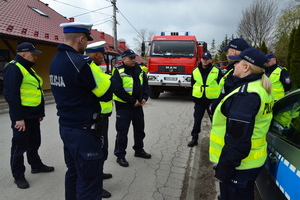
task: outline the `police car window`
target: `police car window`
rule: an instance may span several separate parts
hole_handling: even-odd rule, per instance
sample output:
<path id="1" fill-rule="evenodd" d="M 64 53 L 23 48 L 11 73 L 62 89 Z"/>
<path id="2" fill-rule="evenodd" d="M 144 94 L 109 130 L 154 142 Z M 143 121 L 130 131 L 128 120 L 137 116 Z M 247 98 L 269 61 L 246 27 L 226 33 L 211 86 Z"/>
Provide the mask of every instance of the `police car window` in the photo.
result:
<path id="1" fill-rule="evenodd" d="M 292 96 L 276 103 L 273 110 L 273 119 L 270 128 L 270 132 L 275 135 L 295 146 L 299 148 L 300 148 L 300 94 L 298 91 L 298 94 L 293 95 Z"/>

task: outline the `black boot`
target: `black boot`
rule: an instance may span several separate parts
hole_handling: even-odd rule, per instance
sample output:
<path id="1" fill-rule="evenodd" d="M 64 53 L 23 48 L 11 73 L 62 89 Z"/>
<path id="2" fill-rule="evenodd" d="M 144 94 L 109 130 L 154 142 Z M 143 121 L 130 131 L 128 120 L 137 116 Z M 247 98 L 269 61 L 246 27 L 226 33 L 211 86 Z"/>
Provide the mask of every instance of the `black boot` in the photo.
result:
<path id="1" fill-rule="evenodd" d="M 111 193 L 104 189 L 103 188 L 102 194 L 102 198 L 110 198 L 111 197 Z"/>
<path id="2" fill-rule="evenodd" d="M 188 143 L 188 147 L 195 147 L 193 146 L 198 145 L 198 143 L 196 139 L 193 139 Z"/>

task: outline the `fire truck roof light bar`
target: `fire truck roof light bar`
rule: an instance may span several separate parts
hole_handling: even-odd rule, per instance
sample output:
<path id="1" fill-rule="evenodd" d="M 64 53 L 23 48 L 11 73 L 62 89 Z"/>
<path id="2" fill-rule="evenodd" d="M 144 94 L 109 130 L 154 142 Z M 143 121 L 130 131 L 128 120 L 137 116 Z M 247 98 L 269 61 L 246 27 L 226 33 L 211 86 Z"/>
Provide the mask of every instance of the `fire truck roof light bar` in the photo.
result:
<path id="1" fill-rule="evenodd" d="M 179 34 L 179 32 L 170 32 L 170 35 L 174 36 L 178 36 Z M 165 36 L 166 34 L 166 33 L 164 30 L 162 33 L 161 31 L 161 36 Z M 185 31 L 187 32 L 184 32 L 184 35 L 187 36 L 189 35 L 189 32 Z"/>

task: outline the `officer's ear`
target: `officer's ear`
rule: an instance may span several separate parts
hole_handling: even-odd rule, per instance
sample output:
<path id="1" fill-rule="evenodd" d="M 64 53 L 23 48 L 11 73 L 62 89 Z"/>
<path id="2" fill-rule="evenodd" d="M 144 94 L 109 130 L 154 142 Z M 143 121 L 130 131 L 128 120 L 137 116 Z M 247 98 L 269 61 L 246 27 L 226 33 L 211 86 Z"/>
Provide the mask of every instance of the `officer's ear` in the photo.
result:
<path id="1" fill-rule="evenodd" d="M 22 57 L 24 58 L 31 52 L 19 52 L 18 54 Z"/>
<path id="2" fill-rule="evenodd" d="M 79 38 L 80 43 L 84 43 L 82 42 L 86 39 L 85 38 L 82 34 Z"/>
<path id="3" fill-rule="evenodd" d="M 85 40 L 88 41 L 88 36 L 87 38 L 86 34 L 82 33 L 80 33 L 79 40 L 80 43 L 83 43 Z"/>
<path id="4" fill-rule="evenodd" d="M 242 69 L 246 72 L 250 70 L 251 68 L 251 67 L 250 63 L 244 61 L 244 66 L 243 64 L 244 69 Z"/>

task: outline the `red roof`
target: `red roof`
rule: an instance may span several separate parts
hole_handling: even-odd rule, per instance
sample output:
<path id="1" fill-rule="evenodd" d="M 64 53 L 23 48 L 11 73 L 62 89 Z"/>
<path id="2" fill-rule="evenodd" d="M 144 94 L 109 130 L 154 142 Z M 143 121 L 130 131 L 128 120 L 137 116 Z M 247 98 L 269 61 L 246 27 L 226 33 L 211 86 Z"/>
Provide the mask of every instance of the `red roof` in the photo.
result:
<path id="1" fill-rule="evenodd" d="M 99 41 L 106 41 L 105 50 L 107 52 L 111 54 L 118 54 L 116 55 L 120 54 L 118 52 L 114 50 L 114 38 L 111 36 L 103 32 L 100 32 L 94 29 L 92 29 L 91 32 L 91 36 L 92 36 L 94 40 L 93 41 L 89 41 L 88 44 L 93 43 Z"/>
<path id="2" fill-rule="evenodd" d="M 12 36 L 30 39 L 37 40 L 45 42 L 58 43 L 63 43 L 63 35 L 62 30 L 59 26 L 60 23 L 68 22 L 68 20 L 64 17 L 52 9 L 42 2 L 38 0 L 13 0 L 5 1 L 1 0 L 0 3 L 1 10 L 0 15 L 1 22 L 0 25 L 0 36 L 6 35 L 12 37 Z"/>
<path id="3" fill-rule="evenodd" d="M 0 0 L 0 18 L 1 22 L 0 25 L 0 34 L 1 38 L 15 38 L 23 40 L 42 42 L 46 43 L 55 44 L 55 45 L 63 42 L 63 35 L 62 28 L 58 27 L 62 23 L 69 22 L 69 20 L 51 8 L 46 4 L 39 0 Z M 118 49 L 117 53 L 114 49 L 114 38 L 106 33 L 95 30 L 91 30 L 92 37 L 94 38 L 94 42 L 106 40 L 107 44 L 105 48 L 106 51 L 112 54 L 120 54 L 126 49 L 128 49 L 125 44 L 121 45 L 118 41 Z"/>

